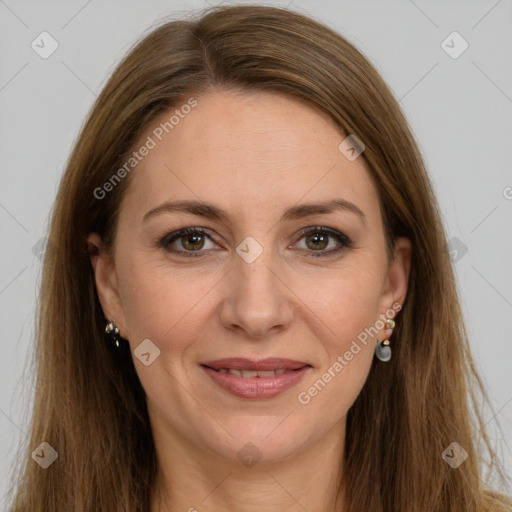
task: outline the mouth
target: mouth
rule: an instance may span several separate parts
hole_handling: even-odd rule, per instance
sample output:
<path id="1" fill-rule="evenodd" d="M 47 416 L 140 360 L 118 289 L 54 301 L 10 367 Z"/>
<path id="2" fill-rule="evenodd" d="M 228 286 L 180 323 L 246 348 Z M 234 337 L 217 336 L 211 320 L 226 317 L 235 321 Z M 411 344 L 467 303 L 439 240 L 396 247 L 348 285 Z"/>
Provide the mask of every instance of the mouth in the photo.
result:
<path id="1" fill-rule="evenodd" d="M 290 359 L 272 358 L 256 361 L 243 358 L 230 358 L 206 362 L 200 365 L 203 370 L 220 388 L 240 398 L 253 399 L 266 399 L 275 397 L 297 384 L 312 367 L 307 363 Z"/>

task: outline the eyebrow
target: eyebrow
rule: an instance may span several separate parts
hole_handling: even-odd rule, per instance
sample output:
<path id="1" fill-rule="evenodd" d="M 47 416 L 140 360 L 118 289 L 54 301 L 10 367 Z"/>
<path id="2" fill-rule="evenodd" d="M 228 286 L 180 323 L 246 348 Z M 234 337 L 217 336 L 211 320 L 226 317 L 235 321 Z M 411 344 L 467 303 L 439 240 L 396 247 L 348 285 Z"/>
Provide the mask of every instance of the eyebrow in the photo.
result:
<path id="1" fill-rule="evenodd" d="M 187 213 L 217 221 L 228 223 L 230 219 L 230 214 L 224 210 L 210 203 L 193 200 L 179 200 L 181 201 L 166 202 L 148 211 L 143 217 L 142 221 L 144 222 L 151 217 L 160 214 L 178 212 Z M 353 213 L 357 215 L 366 227 L 366 218 L 362 210 L 352 202 L 340 198 L 324 202 L 307 203 L 291 207 L 284 212 L 280 220 L 281 221 L 295 220 L 314 215 L 332 213 L 336 211 L 344 211 Z"/>

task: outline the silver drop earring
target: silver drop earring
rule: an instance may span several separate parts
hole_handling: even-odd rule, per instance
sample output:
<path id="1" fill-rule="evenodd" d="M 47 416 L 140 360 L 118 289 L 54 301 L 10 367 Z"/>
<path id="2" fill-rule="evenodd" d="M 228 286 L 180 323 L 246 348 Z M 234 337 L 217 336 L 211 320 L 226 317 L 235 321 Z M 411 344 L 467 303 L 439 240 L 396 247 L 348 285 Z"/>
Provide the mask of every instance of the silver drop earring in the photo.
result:
<path id="1" fill-rule="evenodd" d="M 376 345 L 375 352 L 376 357 L 381 361 L 386 362 L 391 359 L 391 350 L 389 338 L 390 337 L 395 326 L 395 323 L 393 319 L 387 318 L 385 324 L 385 325 L 390 332 L 389 333 L 386 339 L 383 340 Z"/>

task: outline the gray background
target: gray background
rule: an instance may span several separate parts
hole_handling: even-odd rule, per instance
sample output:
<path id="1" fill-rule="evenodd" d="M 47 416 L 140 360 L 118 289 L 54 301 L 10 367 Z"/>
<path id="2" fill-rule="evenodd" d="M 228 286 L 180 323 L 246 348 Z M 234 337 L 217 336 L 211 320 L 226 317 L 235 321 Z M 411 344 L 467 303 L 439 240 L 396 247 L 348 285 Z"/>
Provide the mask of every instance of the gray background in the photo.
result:
<path id="1" fill-rule="evenodd" d="M 372 61 L 397 96 L 417 138 L 436 189 L 451 244 L 462 304 L 474 355 L 488 389 L 494 411 L 482 407 L 496 449 L 505 462 L 508 475 L 512 474 L 512 351 L 511 334 L 512 312 L 511 229 L 512 207 L 511 137 L 512 91 L 512 1 L 506 0 L 449 2 L 431 1 L 375 1 L 295 0 L 289 7 L 311 14 L 343 34 Z M 0 284 L 1 351 L 0 362 L 0 507 L 15 454 L 14 448 L 26 433 L 30 392 L 22 373 L 32 347 L 35 300 L 42 265 L 33 248 L 46 233 L 48 218 L 64 165 L 88 109 L 125 51 L 139 36 L 162 16 L 174 16 L 208 5 L 203 2 L 153 1 L 149 2 L 45 1 L 0 0 L 0 174 L 0 231 L 1 235 Z M 60 46 L 51 56 L 44 60 L 30 46 L 42 31 L 48 31 Z M 457 58 L 450 57 L 440 44 L 455 30 L 469 43 L 468 49 Z M 455 52 L 461 47 L 459 41 L 447 39 Z M 287 2 L 266 3 L 285 6 Z"/>

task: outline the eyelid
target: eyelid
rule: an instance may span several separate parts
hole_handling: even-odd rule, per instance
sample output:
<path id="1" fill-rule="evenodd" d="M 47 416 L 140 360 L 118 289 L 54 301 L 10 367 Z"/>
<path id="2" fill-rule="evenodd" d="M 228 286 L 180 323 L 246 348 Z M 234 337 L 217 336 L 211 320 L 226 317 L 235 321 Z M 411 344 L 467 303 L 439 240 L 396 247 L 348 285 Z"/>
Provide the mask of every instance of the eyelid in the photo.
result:
<path id="1" fill-rule="evenodd" d="M 342 232 L 336 229 L 325 226 L 317 225 L 309 226 L 301 229 L 298 233 L 299 239 L 308 234 L 316 232 L 322 232 L 327 234 L 336 239 L 340 238 L 346 245 L 351 245 L 351 241 L 349 237 Z"/>

